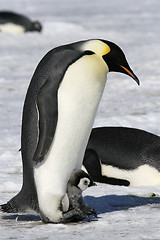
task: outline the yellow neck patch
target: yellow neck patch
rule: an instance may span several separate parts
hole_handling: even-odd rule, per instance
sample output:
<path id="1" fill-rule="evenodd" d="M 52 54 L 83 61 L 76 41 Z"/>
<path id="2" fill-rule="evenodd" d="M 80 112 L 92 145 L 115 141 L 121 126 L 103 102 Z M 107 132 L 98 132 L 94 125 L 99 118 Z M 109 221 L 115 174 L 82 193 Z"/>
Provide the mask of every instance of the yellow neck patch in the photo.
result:
<path id="1" fill-rule="evenodd" d="M 88 50 L 92 51 L 96 54 L 100 56 L 101 56 L 105 55 L 109 53 L 111 49 L 110 48 L 107 44 L 99 40 L 90 40 L 86 42 L 83 45 L 82 50 Z"/>

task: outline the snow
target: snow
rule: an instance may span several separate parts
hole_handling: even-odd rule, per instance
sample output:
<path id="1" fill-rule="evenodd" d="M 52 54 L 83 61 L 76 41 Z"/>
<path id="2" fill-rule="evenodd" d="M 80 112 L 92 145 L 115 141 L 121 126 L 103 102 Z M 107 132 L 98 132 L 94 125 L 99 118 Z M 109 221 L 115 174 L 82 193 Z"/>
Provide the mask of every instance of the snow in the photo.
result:
<path id="1" fill-rule="evenodd" d="M 4 203 L 12 197 L 19 191 L 22 181 L 22 173 L 20 151 L 20 133 L 22 109 L 26 90 L 37 64 L 47 51 L 57 46 L 79 40 L 93 38 L 101 38 L 115 42 L 123 49 L 132 68 L 141 81 L 140 87 L 130 77 L 117 73 L 109 73 L 105 91 L 97 115 L 94 126 L 126 126 L 139 128 L 160 135 L 159 123 L 160 115 L 160 70 L 159 66 L 160 62 L 159 26 L 160 18 L 159 10 L 160 6 L 160 1 L 154 0 L 139 1 L 117 0 L 108 1 L 104 0 L 83 0 L 79 1 L 69 0 L 35 0 L 1 0 L 0 10 L 11 10 L 25 14 L 34 20 L 38 19 L 43 25 L 43 33 L 11 34 L 1 33 L 0 38 L 1 49 L 0 60 L 0 172 L 0 203 Z M 43 224 L 36 215 L 14 215 L 0 213 L 0 239 L 7 239 L 81 239 L 124 239 L 128 240 L 137 239 L 147 240 L 152 239 L 156 240 L 160 239 L 160 205 L 160 197 L 149 198 L 129 196 L 133 194 L 144 195 L 151 192 L 160 193 L 160 187 L 123 187 L 98 184 L 98 186 L 87 189 L 84 193 L 86 201 L 90 206 L 94 207 L 98 214 L 98 220 L 76 224 Z"/>

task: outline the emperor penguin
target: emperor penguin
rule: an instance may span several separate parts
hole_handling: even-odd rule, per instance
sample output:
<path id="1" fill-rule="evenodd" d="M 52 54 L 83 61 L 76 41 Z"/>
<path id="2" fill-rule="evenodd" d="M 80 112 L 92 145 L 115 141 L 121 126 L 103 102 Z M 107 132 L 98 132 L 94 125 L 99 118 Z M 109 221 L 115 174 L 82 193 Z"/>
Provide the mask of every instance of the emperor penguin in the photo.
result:
<path id="1" fill-rule="evenodd" d="M 100 127 L 92 129 L 92 131 L 88 143 L 83 162 L 83 169 L 90 174 L 91 178 L 95 181 L 110 184 L 130 186 L 160 186 L 160 137 L 156 135 L 146 131 L 140 129 L 123 127 Z"/>
<path id="2" fill-rule="evenodd" d="M 20 192 L 6 204 L 2 205 L 2 210 L 8 212 L 23 211 L 27 211 L 29 207 L 39 212 L 43 222 L 46 218 L 50 222 L 56 223 L 63 221 L 63 213 L 60 208 L 61 202 L 66 192 L 67 183 L 70 176 L 73 171 L 81 168 L 84 154 L 96 114 L 99 103 L 105 86 L 107 74 L 110 71 L 120 72 L 128 75 L 134 79 L 138 84 L 140 82 L 129 66 L 122 50 L 115 44 L 109 41 L 98 39 L 91 39 L 73 43 L 55 48 L 51 50 L 42 58 L 35 71 L 31 80 L 26 96 L 23 109 L 21 143 L 21 149 L 23 165 L 23 184 Z"/>
<path id="3" fill-rule="evenodd" d="M 91 208 L 86 204 L 82 195 L 82 192 L 88 188 L 89 187 L 96 186 L 96 185 L 88 174 L 82 170 L 77 169 L 79 170 L 74 170 L 71 175 L 67 184 L 67 190 L 65 195 L 63 199 L 62 200 L 62 211 L 64 212 L 63 217 L 64 215 L 64 223 L 66 218 L 66 222 L 71 221 L 76 221 L 83 220 L 85 219 L 90 221 L 89 216 L 90 215 L 94 215 L 95 217 L 97 216 L 94 210 L 94 209 Z"/>
<path id="4" fill-rule="evenodd" d="M 42 30 L 42 26 L 40 22 L 38 21 L 32 21 L 27 17 L 21 14 L 12 12 L 10 11 L 0 11 L 0 32 L 17 33 L 23 33 L 29 31 L 36 31 L 40 32 Z"/>

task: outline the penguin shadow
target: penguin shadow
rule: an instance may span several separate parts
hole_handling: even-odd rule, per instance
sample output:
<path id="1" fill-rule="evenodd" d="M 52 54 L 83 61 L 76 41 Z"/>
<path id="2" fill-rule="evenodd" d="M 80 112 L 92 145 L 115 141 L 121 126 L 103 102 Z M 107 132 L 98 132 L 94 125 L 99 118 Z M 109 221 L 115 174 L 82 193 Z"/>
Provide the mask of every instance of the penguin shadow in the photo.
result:
<path id="1" fill-rule="evenodd" d="M 13 220 L 17 222 L 21 221 L 22 222 L 26 222 L 24 221 L 29 222 L 40 222 L 41 220 L 39 215 L 33 214 L 8 214 L 1 217 L 3 218 L 1 219 L 6 220 Z"/>
<path id="2" fill-rule="evenodd" d="M 84 198 L 88 206 L 93 207 L 97 215 L 112 212 L 124 210 L 135 207 L 146 205 L 156 204 L 160 204 L 160 197 L 143 197 L 128 195 L 106 195 L 98 197 L 90 196 L 86 195 Z M 13 220 L 19 222 L 19 221 L 26 222 L 24 221 L 37 222 L 41 222 L 40 216 L 35 214 L 27 214 L 23 213 L 25 214 L 11 214 L 3 215 L 1 218 L 4 220 Z M 96 219 L 91 219 L 94 220 Z"/>
<path id="3" fill-rule="evenodd" d="M 160 197 L 143 197 L 128 195 L 107 195 L 98 197 L 90 196 L 86 195 L 84 198 L 87 204 L 94 209 L 98 216 L 100 214 L 107 213 L 117 211 L 126 210 L 130 208 L 141 206 L 149 204 L 149 205 L 154 204 L 160 204 Z"/>

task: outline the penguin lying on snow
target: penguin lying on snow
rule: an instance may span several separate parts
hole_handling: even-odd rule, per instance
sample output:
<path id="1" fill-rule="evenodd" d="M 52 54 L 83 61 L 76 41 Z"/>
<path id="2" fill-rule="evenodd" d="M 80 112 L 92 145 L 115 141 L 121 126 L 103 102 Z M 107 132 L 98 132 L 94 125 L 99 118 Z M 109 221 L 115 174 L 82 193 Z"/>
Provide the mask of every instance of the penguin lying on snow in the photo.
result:
<path id="1" fill-rule="evenodd" d="M 9 212 L 27 211 L 29 207 L 36 210 L 43 216 L 42 219 L 45 223 L 47 218 L 49 222 L 63 222 L 63 213 L 60 209 L 60 203 L 66 192 L 66 188 L 67 182 L 73 170 L 81 168 L 84 154 L 100 100 L 105 86 L 107 73 L 110 71 L 121 72 L 130 76 L 138 83 L 138 79 L 129 66 L 122 50 L 115 44 L 106 40 L 94 39 L 74 43 L 58 47 L 48 52 L 40 62 L 37 67 L 30 83 L 25 100 L 23 111 L 22 125 L 21 148 L 23 167 L 23 184 L 20 192 L 6 204 L 2 206 L 3 210 Z"/>
<path id="2" fill-rule="evenodd" d="M 104 175 L 103 168 L 105 168 L 107 165 L 108 158 L 107 160 L 106 157 L 107 153 L 103 159 L 104 160 L 101 160 L 96 150 L 98 149 L 91 145 L 91 148 L 88 148 L 86 149 L 83 161 L 82 169 L 86 172 L 90 174 L 94 180 L 94 181 L 109 184 L 114 185 L 118 185 L 129 186 L 130 184 L 130 182 L 128 180 L 119 178 L 122 176 L 110 176 L 110 173 L 105 173 Z M 105 143 L 101 143 L 104 147 L 104 152 L 106 148 L 106 147 Z M 93 139 L 92 138 L 90 142 L 92 142 Z M 116 151 L 116 148 L 113 150 Z M 98 146 L 99 148 L 99 145 Z"/>
<path id="3" fill-rule="evenodd" d="M 91 133 L 85 154 L 83 164 L 86 170 L 90 175 L 94 181 L 105 183 L 121 185 L 142 186 L 160 186 L 160 137 L 148 132 L 141 130 L 132 128 L 120 127 L 101 127 L 99 128 L 94 128 Z"/>
<path id="4" fill-rule="evenodd" d="M 23 15 L 16 13 L 8 11 L 0 11 L 0 32 L 6 32 L 17 33 L 21 33 L 29 31 L 36 31 L 40 32 L 42 29 L 42 28 L 41 24 L 37 21 L 33 22 L 27 17 Z"/>

